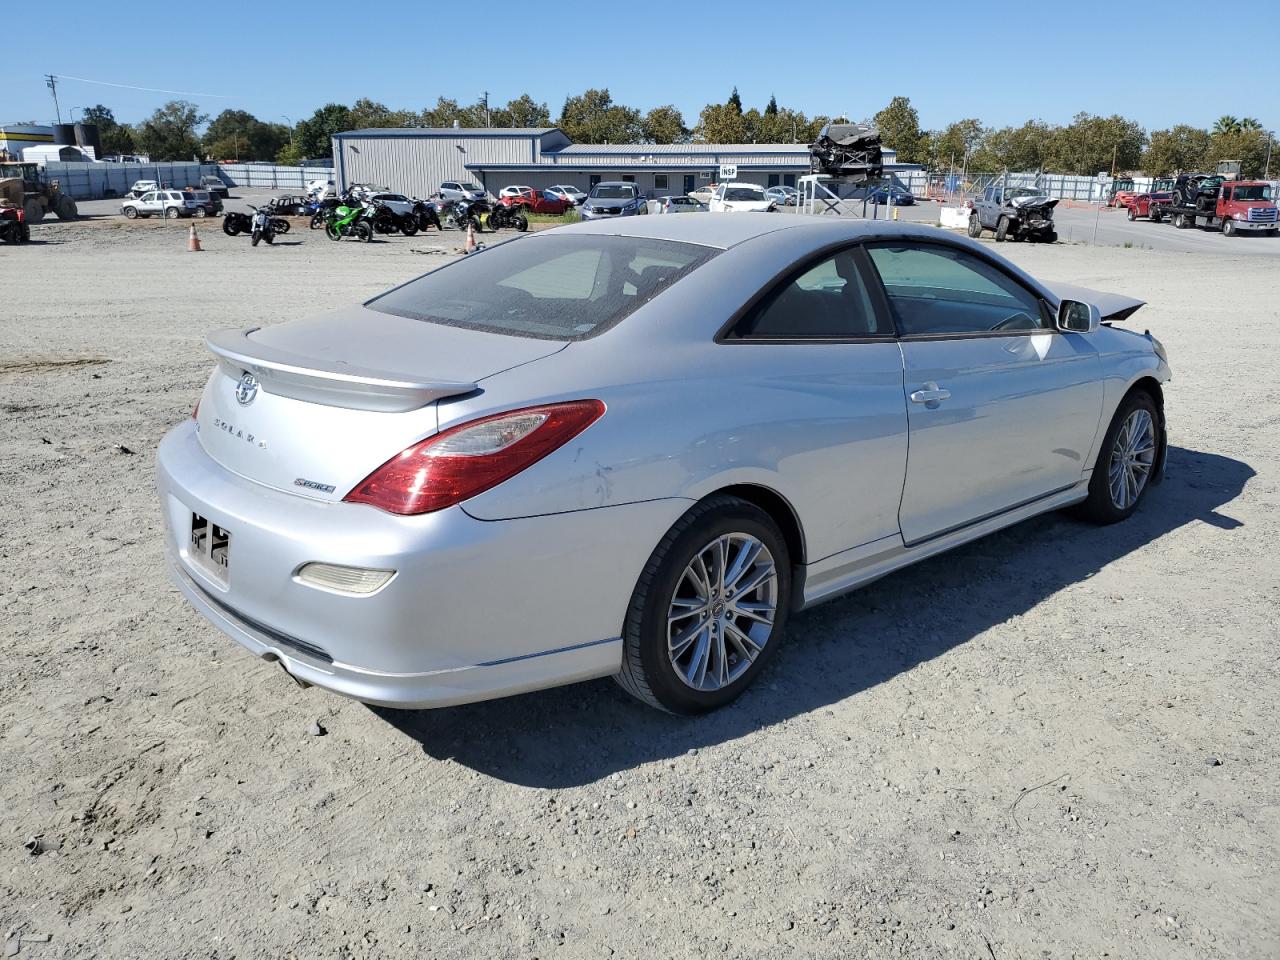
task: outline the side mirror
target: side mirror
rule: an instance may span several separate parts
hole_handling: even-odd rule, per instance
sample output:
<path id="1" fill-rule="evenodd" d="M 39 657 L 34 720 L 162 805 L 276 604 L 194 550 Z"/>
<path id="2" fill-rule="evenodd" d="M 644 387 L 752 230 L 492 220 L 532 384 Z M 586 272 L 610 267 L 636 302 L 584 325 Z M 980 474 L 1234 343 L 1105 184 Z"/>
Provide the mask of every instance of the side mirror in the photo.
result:
<path id="1" fill-rule="evenodd" d="M 1057 317 L 1057 327 L 1060 331 L 1067 332 L 1090 333 L 1097 330 L 1101 323 L 1101 314 L 1097 306 L 1079 301 L 1069 300 L 1063 300 L 1059 307 Z"/>

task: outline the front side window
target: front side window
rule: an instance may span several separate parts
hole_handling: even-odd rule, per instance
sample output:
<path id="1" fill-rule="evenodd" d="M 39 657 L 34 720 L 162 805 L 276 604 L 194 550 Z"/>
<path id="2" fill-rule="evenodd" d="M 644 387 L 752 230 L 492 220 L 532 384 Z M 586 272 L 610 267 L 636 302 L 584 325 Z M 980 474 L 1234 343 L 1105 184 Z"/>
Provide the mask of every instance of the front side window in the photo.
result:
<path id="1" fill-rule="evenodd" d="M 964 251 L 937 244 L 880 244 L 868 245 L 868 252 L 883 284 L 895 319 L 905 336 L 943 336 L 1040 330 L 1048 327 L 1038 297 L 991 264 Z"/>
<path id="2" fill-rule="evenodd" d="M 716 254 L 716 249 L 699 245 L 633 237 L 580 235 L 576 236 L 544 236 L 505 243 L 432 272 L 368 302 L 370 309 L 411 319 L 516 336 L 569 341 L 585 339 L 604 331 Z"/>
<path id="3" fill-rule="evenodd" d="M 893 331 L 881 328 L 851 251 L 845 250 L 825 258 L 783 281 L 743 317 L 733 330 L 736 337 L 768 339 L 810 339 L 849 338 L 892 335 Z"/>

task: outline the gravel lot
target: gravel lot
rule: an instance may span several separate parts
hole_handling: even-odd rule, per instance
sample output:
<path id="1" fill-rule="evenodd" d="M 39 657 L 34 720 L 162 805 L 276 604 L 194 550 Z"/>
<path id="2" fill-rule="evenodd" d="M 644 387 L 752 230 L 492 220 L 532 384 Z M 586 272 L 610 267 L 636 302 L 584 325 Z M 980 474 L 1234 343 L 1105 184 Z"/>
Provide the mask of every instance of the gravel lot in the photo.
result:
<path id="1" fill-rule="evenodd" d="M 33 245 L 0 249 L 7 308 L 0 320 L 0 562 L 0 930 L 8 957 L 667 957 L 1268 958 L 1280 954 L 1280 814 L 1277 663 L 1280 406 L 1275 270 L 1229 241 L 1202 255 L 1134 249 L 1004 244 L 1001 251 L 1042 276 L 1140 295 L 1151 302 L 1131 323 L 1152 328 L 1169 348 L 1176 378 L 1168 390 L 1172 445 L 1167 480 L 1128 524 L 1099 530 L 1057 515 L 1037 519 L 799 616 L 764 681 L 734 706 L 699 721 L 657 715 L 606 680 L 472 707 L 416 714 L 377 710 L 293 684 L 203 623 L 180 600 L 163 573 L 152 455 L 164 431 L 189 413 L 210 363 L 200 338 L 211 329 L 285 320 L 366 296 L 437 264 L 458 234 L 336 245 L 298 228 L 269 249 L 204 229 L 204 254 L 185 253 L 187 223 L 105 221 L 37 227 Z"/>

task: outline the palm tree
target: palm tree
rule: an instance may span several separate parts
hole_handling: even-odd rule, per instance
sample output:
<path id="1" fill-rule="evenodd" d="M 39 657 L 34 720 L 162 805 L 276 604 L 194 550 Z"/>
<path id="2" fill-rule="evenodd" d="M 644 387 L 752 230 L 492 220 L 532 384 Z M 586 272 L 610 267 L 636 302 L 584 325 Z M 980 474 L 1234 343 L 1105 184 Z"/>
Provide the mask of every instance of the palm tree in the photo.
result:
<path id="1" fill-rule="evenodd" d="M 1239 120 L 1239 129 L 1242 131 L 1258 131 L 1262 130 L 1262 125 L 1256 118 L 1246 117 Z"/>
<path id="2" fill-rule="evenodd" d="M 1223 115 L 1214 123 L 1213 134 L 1228 134 L 1238 132 L 1240 128 L 1241 124 L 1239 119 L 1230 115 Z"/>

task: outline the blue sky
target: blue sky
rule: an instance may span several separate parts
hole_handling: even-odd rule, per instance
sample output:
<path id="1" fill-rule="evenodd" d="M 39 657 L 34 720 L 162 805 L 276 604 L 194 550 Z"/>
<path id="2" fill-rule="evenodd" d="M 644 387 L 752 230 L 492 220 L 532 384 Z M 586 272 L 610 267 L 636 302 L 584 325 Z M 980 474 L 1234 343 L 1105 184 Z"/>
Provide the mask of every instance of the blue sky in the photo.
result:
<path id="1" fill-rule="evenodd" d="M 1274 48 L 1280 16 L 1269 21 L 1258 6 L 1237 14 L 1254 26 L 1225 33 L 1226 45 L 1198 59 L 1143 38 L 1167 35 L 1167 24 L 1198 22 L 1205 4 L 1174 0 L 1151 7 L 1086 1 L 1067 4 L 988 2 L 903 4 L 896 11 L 882 3 L 822 3 L 805 39 L 796 38 L 798 5 L 741 0 L 733 5 L 689 4 L 685 26 L 675 26 L 681 5 L 567 2 L 461 4 L 425 2 L 258 4 L 251 19 L 241 19 L 235 5 L 199 8 L 217 16 L 197 34 L 190 29 L 197 10 L 163 15 L 155 46 L 143 45 L 145 17 L 97 2 L 62 0 L 48 11 L 59 37 L 56 43 L 10 43 L 0 63 L 0 122 L 53 119 L 53 105 L 42 74 L 60 74 L 59 96 L 65 121 L 74 107 L 105 103 L 124 121 L 137 121 L 175 95 L 85 83 L 70 77 L 186 92 L 208 114 L 239 107 L 267 120 L 302 119 L 326 102 L 369 97 L 393 108 L 422 109 L 441 95 L 472 103 L 486 89 L 498 105 L 523 92 L 548 103 L 554 118 L 567 94 L 607 86 L 616 101 L 643 108 L 674 102 L 691 126 L 704 103 L 724 100 L 736 84 L 746 105 L 764 106 L 772 92 L 781 104 L 814 113 L 869 116 L 898 94 L 910 97 L 927 129 L 972 115 L 995 127 L 1035 118 L 1062 124 L 1078 112 L 1126 114 L 1151 131 L 1182 121 L 1207 127 L 1220 115 L 1253 116 L 1274 131 L 1280 124 L 1280 57 L 1256 57 L 1255 40 Z M 214 39 L 212 49 L 188 50 L 182 40 Z"/>

